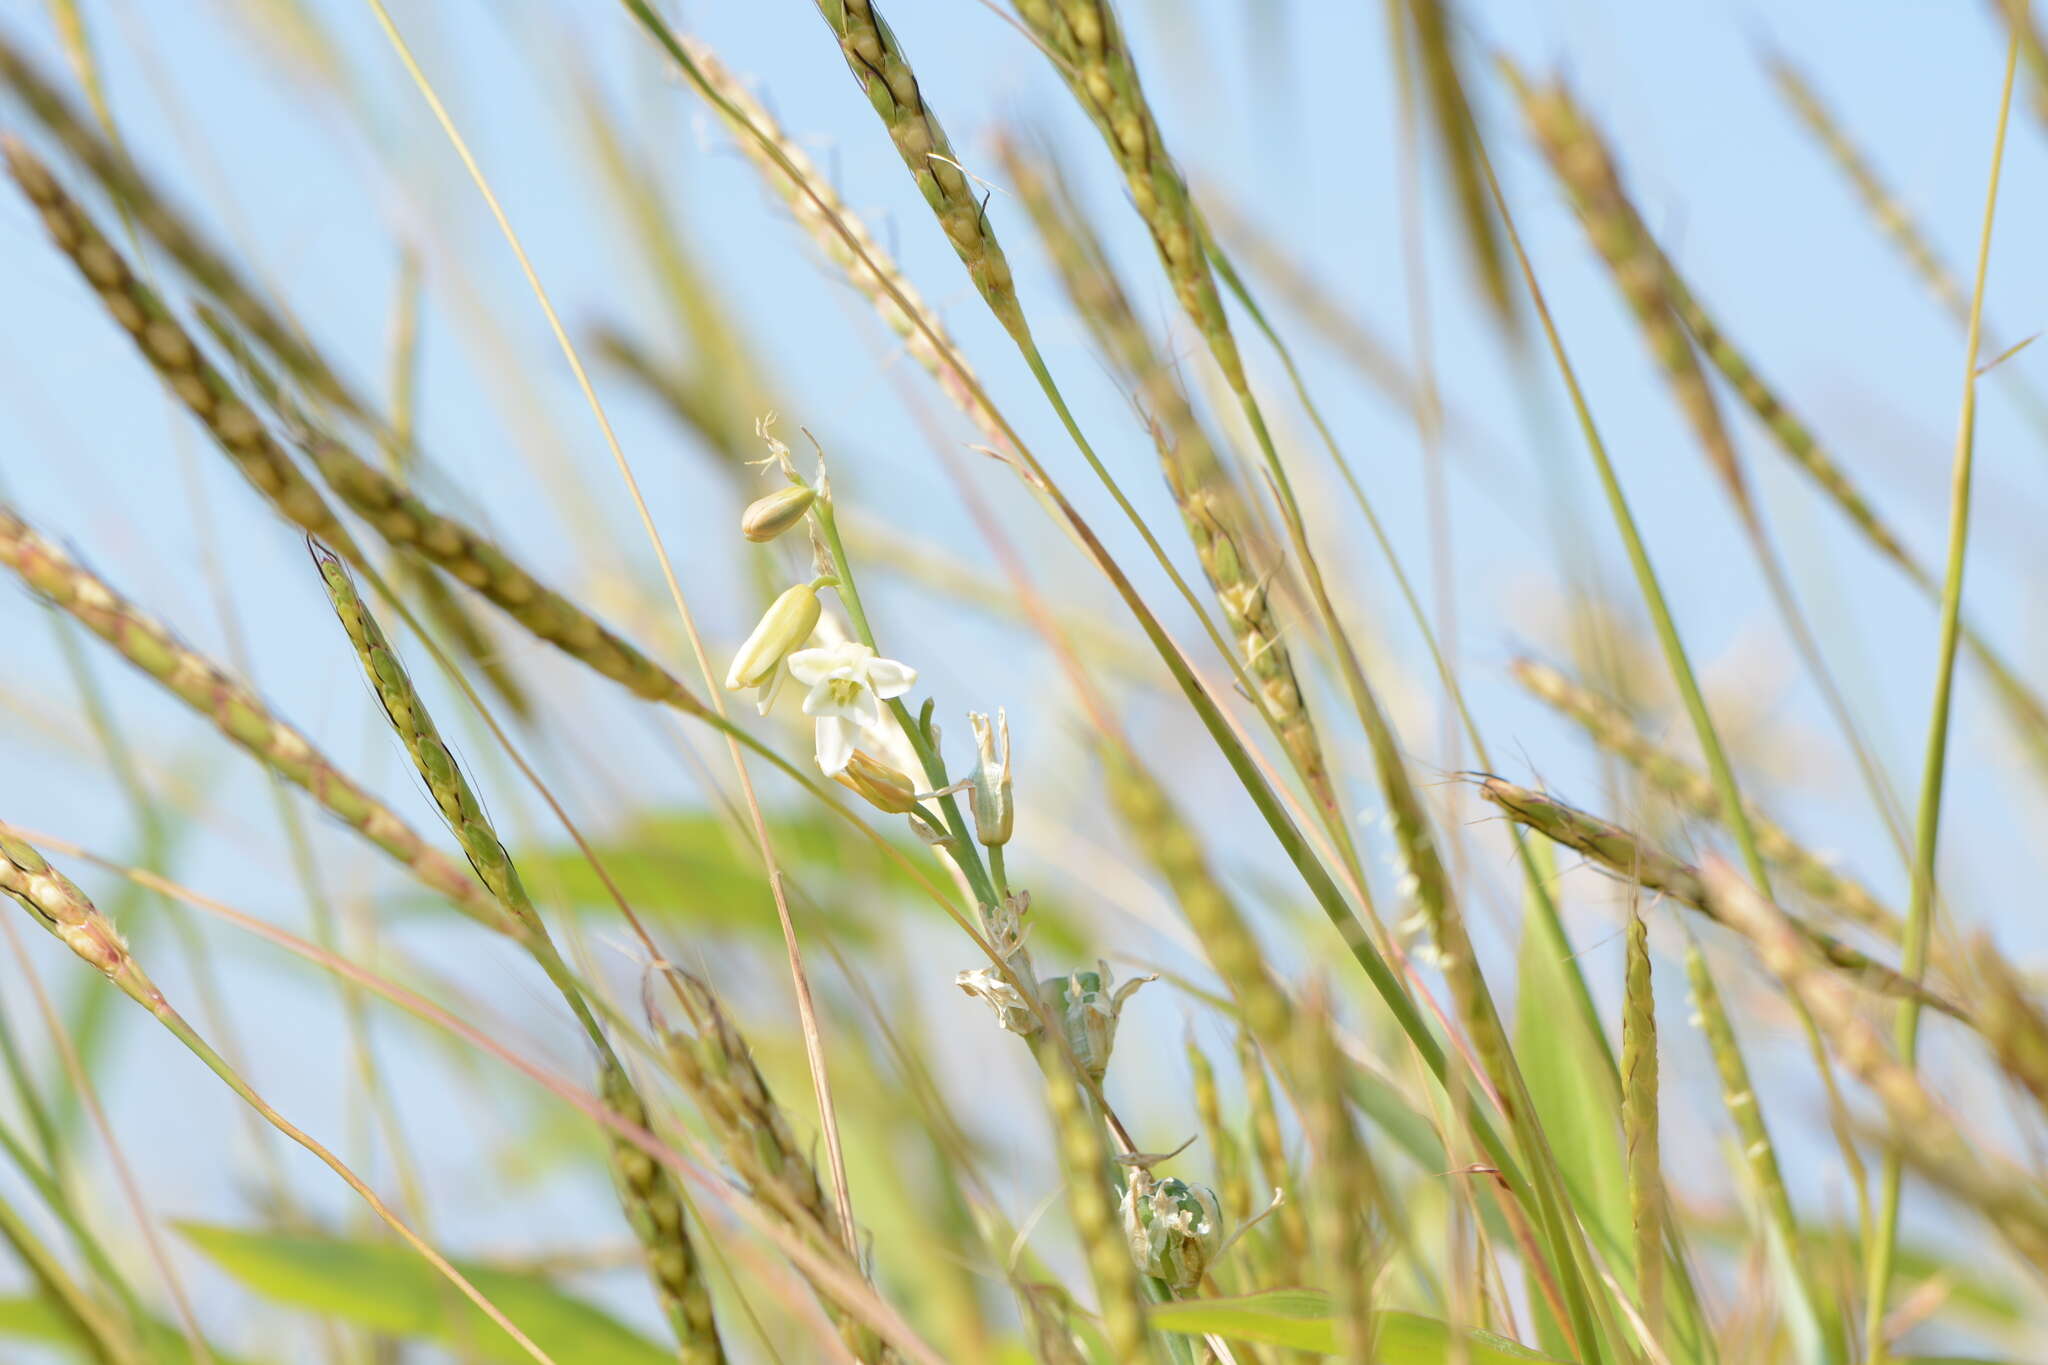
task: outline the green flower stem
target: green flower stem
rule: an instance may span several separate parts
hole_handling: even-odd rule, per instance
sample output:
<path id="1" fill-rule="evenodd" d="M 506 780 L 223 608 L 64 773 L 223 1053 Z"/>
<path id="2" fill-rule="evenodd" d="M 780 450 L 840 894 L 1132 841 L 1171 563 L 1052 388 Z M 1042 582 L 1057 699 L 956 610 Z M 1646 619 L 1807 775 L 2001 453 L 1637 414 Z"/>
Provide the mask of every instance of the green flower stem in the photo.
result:
<path id="1" fill-rule="evenodd" d="M 1923 779 L 1916 813 L 1913 871 L 1902 955 L 1902 972 L 1916 982 L 1925 971 L 1932 926 L 1939 833 L 1956 660 L 1961 632 L 1961 600 L 1970 522 L 1979 352 L 1982 340 L 1982 316 L 1996 208 L 2020 42 L 2017 26 L 2009 46 L 1985 200 L 1965 351 L 1964 382 L 1954 454 L 1947 557 L 1941 601 L 1937 673 L 1925 751 Z M 1895 1144 L 1886 1150 L 1881 1177 L 1880 1209 L 1867 1263 L 1865 1353 L 1869 1365 L 1884 1365 L 1889 1358 L 1885 1328 L 1888 1295 L 1895 1257 L 1903 1177 L 1903 1153 Z M 1909 997 L 1899 1009 L 1895 1039 L 1901 1062 L 1910 1069 L 1917 1061 L 1919 1002 Z"/>
<path id="2" fill-rule="evenodd" d="M 865 612 L 828 495 L 819 499 L 811 509 L 834 562 L 838 592 L 859 641 L 879 653 L 874 633 Z M 981 904 L 992 908 L 1001 904 L 1000 896 L 978 853 L 979 845 L 953 794 L 937 797 L 956 860 Z M 949 785 L 942 755 L 932 745 L 900 697 L 887 703 L 917 754 L 932 791 L 939 791 Z"/>

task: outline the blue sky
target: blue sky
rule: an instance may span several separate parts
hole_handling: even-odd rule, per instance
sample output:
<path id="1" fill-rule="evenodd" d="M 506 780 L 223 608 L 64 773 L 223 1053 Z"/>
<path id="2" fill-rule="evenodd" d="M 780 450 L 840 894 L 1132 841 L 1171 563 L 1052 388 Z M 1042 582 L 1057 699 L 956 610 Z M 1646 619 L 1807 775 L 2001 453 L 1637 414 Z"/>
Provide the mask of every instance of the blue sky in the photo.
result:
<path id="1" fill-rule="evenodd" d="M 1502 2 L 1464 6 L 1474 48 L 1499 46 L 1536 75 L 1561 69 L 1614 140 L 1643 213 L 1727 328 L 1820 430 L 1926 560 L 1939 559 L 1963 337 L 1895 257 L 1768 85 L 1759 56 L 1767 41 L 1794 55 L 1962 273 L 1974 254 L 2004 49 L 1988 5 Z M 381 391 L 401 241 L 425 255 L 422 439 L 445 488 L 547 576 L 603 602 L 659 602 L 649 553 L 610 460 L 503 242 L 362 3 L 311 4 L 340 43 L 365 121 L 279 47 L 255 0 L 176 6 L 85 4 L 131 149 L 242 252 L 359 381 Z M 970 436 L 818 259 L 686 91 L 662 74 L 637 31 L 611 6 L 395 2 L 392 9 L 477 153 L 571 328 L 615 316 L 658 338 L 661 305 L 594 172 L 572 99 L 587 73 L 634 133 L 784 396 L 785 432 L 807 425 L 828 445 L 842 495 L 974 564 L 989 562 L 904 394 L 929 407 L 954 443 Z M 147 373 L 16 197 L 0 194 L 0 471 L 6 497 L 212 653 L 247 651 L 264 693 L 432 823 L 360 682 L 295 535 L 273 522 Z M 1128 21 L 1170 144 L 1198 183 L 1218 185 L 1310 264 L 1332 294 L 1406 349 L 1409 325 L 1392 81 L 1377 4 L 1131 0 Z M 1507 659 L 1547 640 L 1560 579 L 1552 504 L 1566 508 L 1563 535 L 1626 591 L 1617 545 L 1548 363 L 1504 351 L 1470 290 L 1435 175 L 1427 177 L 1429 329 L 1448 400 L 1489 440 L 1452 461 L 1457 656 L 1504 768 L 1598 803 L 1598 766 L 1504 680 Z M 1818 725 L 1726 504 L 1514 111 L 1491 81 L 1480 112 L 1519 221 L 1689 641 L 1728 697 L 1802 730 Z M 939 307 L 997 396 L 1156 602 L 1167 594 L 973 294 L 806 0 L 691 6 L 685 17 L 768 100 Z M 1753 427 L 1741 426 L 1746 463 L 1847 689 L 1910 793 L 1931 678 L 1934 612 L 1860 544 Z M 987 131 L 1020 120 L 1060 146 L 1152 315 L 1193 353 L 1096 137 L 997 5 L 909 0 L 888 12 L 965 161 L 988 176 Z M 133 837 L 117 791 L 93 759 L 56 647 L 26 597 L 0 592 L 7 639 L 0 755 L 5 816 L 116 853 Z M 1057 673 L 1018 630 L 882 576 L 874 609 L 950 712 L 1008 704 L 1052 801 L 1089 801 Z M 154 767 L 183 773 L 207 798 L 180 877 L 251 910 L 303 920 L 263 784 L 182 713 L 110 665 L 108 693 Z M 2012 401 L 2012 380 L 2048 385 L 2031 350 L 1984 387 L 1970 612 L 2023 663 L 2039 664 L 2043 439 Z M 599 384 L 716 654 L 740 638 L 755 607 L 729 479 L 628 387 L 600 371 Z M 2039 800 L 1974 681 L 1961 692 L 1950 810 L 1956 902 L 2022 949 L 2043 947 L 2038 921 L 2010 891 L 2037 881 Z M 1445 770 L 1420 640 L 1298 412 L 1284 407 L 1280 435 L 1299 455 L 1328 552 L 1369 621 L 1417 761 Z M 117 1118 L 165 1133 L 133 1154 L 170 1210 L 227 1216 L 237 1192 L 217 1158 L 233 1115 L 139 1044 L 111 1088 Z M 227 966 L 246 975 L 255 1067 L 287 1110 L 342 1131 L 341 1060 L 317 980 L 224 936 Z M 536 756 L 600 827 L 636 801 L 702 801 L 692 769 L 658 756 L 616 695 L 534 654 L 551 701 L 589 716 L 574 746 Z M 991 203 L 1048 357 L 1101 449 L 1150 520 L 1171 527 L 1174 513 L 1123 398 L 1087 347 L 998 181 Z M 1305 340 L 1307 378 L 1426 595 L 1433 592 L 1421 453 L 1410 421 Z M 2031 335 L 2047 304 L 2043 130 L 2016 108 L 1986 311 L 2005 340 Z M 1893 888 L 1903 885 L 1837 744 L 1815 740 L 1769 773 L 1810 834 Z M 1078 607 L 1114 607 L 1052 525 L 999 469 L 974 472 L 1045 583 Z M 1150 690 L 1132 701 L 1135 723 L 1181 754 L 1191 801 L 1227 821 L 1233 811 L 1178 702 Z M 494 1212 L 458 1195 L 469 1236 L 513 1238 L 590 1204 L 573 1188 Z M 489 1121 L 401 1056 L 402 1086 L 429 1133 Z M 41 7 L 19 5 L 6 30 L 58 62 Z M 319 833 L 325 868 L 345 886 L 368 877 L 334 830 Z M 1249 836 L 1218 838 L 1222 856 L 1251 874 L 1272 852 Z M 539 808 L 507 783 L 496 797 L 515 827 Z M 1255 349 L 1254 370 L 1278 402 L 1279 368 Z M 427 935 L 427 950 L 459 959 L 474 945 Z M 445 1176 L 481 1196 L 489 1181 L 455 1166 Z"/>

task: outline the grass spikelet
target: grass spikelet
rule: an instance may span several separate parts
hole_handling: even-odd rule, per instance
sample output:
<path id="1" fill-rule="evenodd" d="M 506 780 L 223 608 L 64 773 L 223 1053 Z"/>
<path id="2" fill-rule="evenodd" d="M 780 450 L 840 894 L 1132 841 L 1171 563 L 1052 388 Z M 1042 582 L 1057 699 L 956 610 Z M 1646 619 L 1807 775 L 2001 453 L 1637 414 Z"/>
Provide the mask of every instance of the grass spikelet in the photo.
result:
<path id="1" fill-rule="evenodd" d="M 1859 1013 L 1845 986 L 1827 970 L 1788 916 L 1758 895 L 1727 865 L 1711 861 L 1702 872 L 1730 926 L 1750 940 L 1773 975 L 1802 1003 L 1841 1061 L 1878 1099 L 1890 1124 L 1889 1136 L 1906 1157 L 1935 1178 L 1965 1194 L 2023 1256 L 2048 1271 L 2048 1202 L 2033 1183 L 1998 1169 L 2006 1164 L 1963 1133 L 1912 1068 L 1902 1064 L 1885 1044 L 1877 1028 Z"/>
<path id="2" fill-rule="evenodd" d="M 1203 334 L 1233 393 L 1248 392 L 1248 380 L 1205 254 L 1205 236 L 1185 181 L 1169 156 L 1142 88 L 1113 7 L 1104 0 L 1017 0 L 1014 7 L 1028 29 L 1051 56 L 1073 93 L 1100 129 L 1123 174 L 1137 212 L 1148 227 L 1182 309 Z"/>
<path id="3" fill-rule="evenodd" d="M 1317 1262 L 1334 1301 L 1340 1355 L 1346 1360 L 1366 1361 L 1374 1358 L 1372 1285 L 1375 1269 L 1369 1236 L 1370 1221 L 1381 1210 L 1382 1190 L 1379 1175 L 1362 1140 L 1348 1104 L 1345 1078 L 1348 1065 L 1339 1046 L 1327 998 L 1317 993 L 1305 1009 L 1298 1037 L 1304 1053 L 1302 1074 L 1309 1093 L 1303 1124 L 1315 1157 L 1311 1195 Z"/>
<path id="4" fill-rule="evenodd" d="M 1844 130 L 1797 66 L 1780 54 L 1772 53 L 1766 58 L 1766 67 L 1779 93 L 1849 181 L 1875 224 L 1900 252 L 1944 309 L 1965 322 L 1969 313 L 1969 293 L 1941 257 L 1901 199 L 1885 183 L 1867 157 Z"/>
<path id="5" fill-rule="evenodd" d="M 1098 1297 L 1102 1332 L 1114 1365 L 1150 1365 L 1154 1360 L 1144 1315 L 1147 1301 L 1140 1275 L 1120 1225 L 1117 1202 L 1108 1182 L 1111 1166 L 1100 1123 L 1090 1110 L 1077 1077 L 1061 1049 L 1042 1049 L 1052 1063 L 1046 1068 L 1045 1094 L 1066 1186 L 1067 1202 Z"/>
<path id="6" fill-rule="evenodd" d="M 1659 1058 L 1652 975 L 1646 921 L 1631 907 L 1627 933 L 1621 1064 L 1623 1133 L 1628 1167 L 1628 1185 L 1640 1303 L 1650 1342 L 1661 1343 L 1664 1335 L 1664 1250 L 1665 1196 L 1661 1170 L 1659 1103 Z"/>
<path id="7" fill-rule="evenodd" d="M 1014 141 L 998 146 L 1005 174 L 1048 249 L 1069 298 L 1125 381 L 1137 392 L 1152 424 L 1167 483 L 1248 674 L 1255 680 L 1260 703 L 1297 771 L 1327 819 L 1338 817 L 1337 795 L 1271 597 L 1279 558 L 1260 533 L 1253 506 L 1215 448 L 1176 376 L 1154 345 L 1098 240 L 1048 163 L 1026 155 Z"/>
<path id="8" fill-rule="evenodd" d="M 838 1216 L 829 1203 L 815 1165 L 799 1143 L 787 1117 L 755 1063 L 751 1048 L 709 987 L 697 977 L 670 967 L 668 973 L 690 1022 L 689 1031 L 662 1027 L 658 1031 L 669 1069 L 707 1117 L 729 1161 L 761 1203 L 812 1244 L 830 1249 L 858 1275 L 860 1248 L 844 1246 Z M 832 1297 L 821 1294 L 826 1310 L 836 1320 L 849 1350 L 862 1362 L 889 1362 L 897 1358 L 862 1322 L 843 1311 Z"/>
<path id="9" fill-rule="evenodd" d="M 1716 472 L 1746 519 L 1755 515 L 1740 464 L 1706 374 L 1678 316 L 1659 251 L 1627 195 L 1611 156 L 1561 81 L 1541 88 L 1529 86 L 1511 64 L 1502 64 L 1520 99 L 1525 117 L 1555 175 L 1565 187 L 1593 245 L 1607 265 L 1651 351 Z"/>
<path id="10" fill-rule="evenodd" d="M 368 409 L 296 328 L 285 322 L 236 265 L 197 228 L 121 149 L 113 145 L 24 52 L 0 35 L 0 77 L 23 106 L 180 269 L 188 280 L 223 308 L 266 349 L 310 395 L 353 416 L 368 419 Z"/>
<path id="11" fill-rule="evenodd" d="M 1720 798 L 1708 776 L 1659 745 L 1639 728 L 1620 705 L 1575 682 L 1557 669 L 1533 660 L 1518 659 L 1511 666 L 1511 673 L 1523 687 L 1579 725 L 1602 751 L 1620 758 L 1652 785 L 1696 817 L 1725 823 Z M 1763 858 L 1790 874 L 1793 883 L 1808 900 L 1896 943 L 1901 933 L 1902 919 L 1860 882 L 1840 872 L 1796 839 L 1752 802 L 1746 802 L 1750 824 Z"/>
<path id="12" fill-rule="evenodd" d="M 1248 1108 L 1251 1152 L 1266 1193 L 1278 1192 L 1281 1200 L 1269 1219 L 1272 1229 L 1269 1274 L 1280 1282 L 1300 1282 L 1307 1268 L 1309 1256 L 1309 1235 L 1299 1189 L 1290 1171 L 1279 1114 L 1264 1057 L 1250 1034 L 1239 1036 L 1238 1055 Z"/>
<path id="13" fill-rule="evenodd" d="M 641 1131 L 650 1129 L 650 1114 L 550 938 L 509 855 L 454 756 L 443 740 L 400 661 L 337 559 L 316 551 L 316 562 L 335 611 L 393 727 L 478 876 L 517 923 L 517 937 L 553 982 L 599 1052 L 599 1091 L 612 1111 Z M 626 1138 L 607 1127 L 606 1137 L 625 1212 L 646 1252 L 650 1275 L 669 1315 L 686 1365 L 720 1365 L 726 1358 L 712 1312 L 709 1290 L 687 1227 L 682 1197 L 671 1172 Z"/>
<path id="14" fill-rule="evenodd" d="M 1768 1127 L 1740 1045 L 1709 966 L 1697 942 L 1688 941 L 1686 965 L 1697 1022 L 1706 1039 L 1719 1080 L 1722 1102 L 1736 1131 L 1745 1168 L 1770 1236 L 1774 1238 L 1792 1273 L 1804 1277 L 1807 1273 L 1801 1260 L 1802 1242 L 1798 1220 L 1790 1200 L 1776 1146 Z"/>
<path id="15" fill-rule="evenodd" d="M 33 590 L 111 645 L 122 657 L 216 726 L 233 743 L 314 798 L 327 812 L 382 849 L 420 881 L 472 917 L 501 932 L 513 924 L 478 880 L 428 844 L 396 813 L 345 775 L 299 731 L 282 720 L 248 687 L 177 638 L 171 632 L 5 508 L 0 505 L 0 560 Z"/>
<path id="16" fill-rule="evenodd" d="M 1309 265 L 1290 254 L 1284 245 L 1259 227 L 1226 196 L 1205 188 L 1203 207 L 1205 221 L 1230 248 L 1303 323 L 1381 393 L 1413 415 L 1422 403 L 1416 379 L 1400 358 L 1395 347 L 1334 299 L 1325 281 Z"/>
<path id="17" fill-rule="evenodd" d="M 1252 1214 L 1252 1194 L 1244 1163 L 1244 1152 L 1238 1137 L 1224 1119 L 1214 1068 L 1204 1052 L 1190 1035 L 1185 1046 L 1189 1069 L 1193 1103 L 1228 1227 L 1241 1227 Z"/>
<path id="18" fill-rule="evenodd" d="M 735 131 L 735 144 L 818 247 L 868 301 L 912 357 L 936 379 L 944 392 L 998 450 L 1010 445 L 1001 424 L 980 396 L 981 389 L 933 312 L 861 220 L 832 189 L 829 181 L 738 79 L 703 45 L 683 37 L 680 42 L 710 89 L 740 113 L 739 122 L 719 110 Z M 747 129 L 766 139 L 797 174 L 795 178 Z M 845 240 L 848 235 L 858 244 L 858 251 Z"/>
<path id="19" fill-rule="evenodd" d="M 1723 919 L 1722 907 L 1713 899 L 1699 869 L 1653 847 L 1633 833 L 1540 793 L 1489 777 L 1480 784 L 1480 795 L 1515 821 L 1564 846 L 1575 849 L 1632 884 L 1666 896 L 1719 922 Z M 1960 1005 L 1917 985 L 1904 975 L 1803 921 L 1794 921 L 1800 934 L 1825 961 L 1878 993 L 1916 1000 L 1958 1018 L 1968 1018 Z"/>
<path id="20" fill-rule="evenodd" d="M 2048 1112 L 2048 1013 L 2013 967 L 1986 936 L 1974 945 L 1971 955 L 1975 976 L 1978 1026 L 2002 1068 L 2026 1089 L 2043 1110 Z"/>
<path id="21" fill-rule="evenodd" d="M 900 155 L 985 301 L 1012 336 L 1022 344 L 1029 335 L 1009 266 L 988 219 L 984 200 L 969 180 L 935 114 L 926 106 L 917 80 L 892 31 L 870 0 L 818 0 L 818 8 L 837 38 L 847 64 L 883 122 Z"/>
<path id="22" fill-rule="evenodd" d="M 1452 32 L 1453 11 L 1447 0 L 1389 0 L 1398 15 L 1404 15 L 1418 55 L 1433 124 L 1457 201 L 1464 245 L 1496 319 L 1512 334 L 1519 316 L 1504 247 L 1479 165 L 1472 110 Z"/>
<path id="23" fill-rule="evenodd" d="M 15 138 L 0 139 L 0 148 L 19 187 L 38 211 L 53 242 L 69 257 L 105 307 L 168 386 L 202 422 L 237 469 L 285 518 L 354 559 L 361 554 L 322 496 L 271 437 L 256 414 L 241 401 L 180 324 L 133 271 L 41 161 Z"/>
<path id="24" fill-rule="evenodd" d="M 1279 1047 L 1287 1036 L 1292 1011 L 1285 993 L 1266 967 L 1261 949 L 1240 908 L 1219 880 L 1203 852 L 1201 841 L 1174 805 L 1168 792 L 1129 752 L 1114 744 L 1102 746 L 1107 795 L 1134 841 L 1170 887 L 1213 968 L 1237 1000 L 1244 1020 L 1255 1036 Z"/>
<path id="25" fill-rule="evenodd" d="M 542 583 L 489 538 L 452 517 L 436 511 L 415 494 L 332 437 L 304 426 L 299 437 L 309 457 L 338 497 L 396 547 L 411 550 L 487 599 L 529 632 L 643 698 L 668 705 L 694 717 L 708 714 L 707 708 L 684 684 L 565 596 Z"/>

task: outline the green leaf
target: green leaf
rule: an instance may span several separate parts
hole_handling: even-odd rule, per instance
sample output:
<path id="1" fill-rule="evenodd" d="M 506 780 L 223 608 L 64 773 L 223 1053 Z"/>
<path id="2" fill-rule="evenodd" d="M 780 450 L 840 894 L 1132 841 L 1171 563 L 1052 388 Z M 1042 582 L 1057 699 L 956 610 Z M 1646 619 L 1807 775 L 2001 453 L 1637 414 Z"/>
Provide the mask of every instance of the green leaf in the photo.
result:
<path id="1" fill-rule="evenodd" d="M 724 932 L 780 936 L 754 844 L 719 815 L 703 810 L 675 809 L 641 813 L 613 836 L 594 839 L 591 847 L 628 902 L 642 915 Z M 771 815 L 771 837 L 778 858 L 800 889 L 832 893 L 827 909 L 833 934 L 849 947 L 871 947 L 905 904 L 935 914 L 939 911 L 909 871 L 842 820 L 820 810 Z M 552 907 L 610 915 L 616 912 L 611 892 L 573 841 L 515 847 L 513 859 L 538 900 Z M 1033 894 L 1033 935 L 1056 952 L 1078 952 L 1084 941 L 1053 899 Z M 908 839 L 892 840 L 899 852 L 939 882 L 930 852 Z M 419 907 L 446 904 L 421 894 L 408 900 Z"/>
<path id="2" fill-rule="evenodd" d="M 1236 1298 L 1199 1299 L 1152 1305 L 1150 1316 L 1154 1326 L 1186 1335 L 1210 1334 L 1324 1354 L 1335 1354 L 1339 1348 L 1328 1295 L 1317 1291 L 1270 1291 Z M 1453 1332 L 1445 1323 L 1416 1314 L 1389 1310 L 1376 1313 L 1378 1365 L 1444 1365 L 1454 1359 Z M 1528 1362 L 1569 1365 L 1489 1332 L 1465 1332 L 1460 1358 L 1472 1365 L 1524 1365 Z"/>
<path id="3" fill-rule="evenodd" d="M 53 1306 L 39 1296 L 0 1297 L 0 1337 L 76 1347 L 78 1340 L 73 1327 Z M 183 1333 L 171 1323 L 155 1320 L 144 1325 L 148 1358 L 162 1365 L 191 1365 L 193 1359 Z M 245 1358 L 227 1355 L 209 1342 L 208 1348 L 215 1365 L 246 1365 Z"/>
<path id="4" fill-rule="evenodd" d="M 1518 963 L 1514 1045 L 1516 1057 L 1565 1188 L 1593 1247 L 1623 1282 L 1624 1291 L 1633 1297 L 1635 1281 L 1631 1221 L 1620 1132 L 1618 1098 L 1604 1039 L 1593 1035 L 1576 1001 L 1569 977 L 1572 949 L 1541 914 L 1526 913 Z M 1538 1329 L 1550 1350 L 1562 1349 L 1565 1341 L 1546 1315 L 1537 1314 Z"/>
<path id="5" fill-rule="evenodd" d="M 531 1357 L 415 1252 L 399 1245 L 275 1233 L 187 1222 L 177 1224 L 178 1231 L 238 1281 L 270 1300 L 413 1341 L 430 1340 L 446 1346 L 467 1360 L 529 1365 Z M 673 1356 L 595 1307 L 536 1276 L 458 1264 L 477 1289 L 561 1365 L 672 1365 Z"/>

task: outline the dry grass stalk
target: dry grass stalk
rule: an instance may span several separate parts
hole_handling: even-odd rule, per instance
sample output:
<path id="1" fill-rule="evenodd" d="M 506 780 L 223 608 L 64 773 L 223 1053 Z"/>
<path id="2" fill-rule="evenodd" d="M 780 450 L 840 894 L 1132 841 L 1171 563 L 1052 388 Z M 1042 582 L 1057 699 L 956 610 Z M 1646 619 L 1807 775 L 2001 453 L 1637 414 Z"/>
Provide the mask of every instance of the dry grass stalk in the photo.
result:
<path id="1" fill-rule="evenodd" d="M 1577 683 L 1558 670 L 1530 659 L 1518 659 L 1510 666 L 1513 675 L 1528 691 L 1579 725 L 1602 751 L 1620 758 L 1657 789 L 1695 816 L 1723 823 L 1722 805 L 1709 777 L 1664 748 L 1639 729 L 1622 706 Z M 1791 875 L 1792 882 L 1808 900 L 1896 943 L 1901 935 L 1901 918 L 1860 882 L 1836 870 L 1751 802 L 1746 802 L 1750 825 L 1762 856 Z"/>
<path id="2" fill-rule="evenodd" d="M 900 155 L 985 301 L 1014 338 L 1023 344 L 1029 335 L 1009 267 L 988 219 L 982 195 L 970 181 L 935 115 L 926 106 L 917 80 L 892 31 L 869 0 L 818 0 L 819 10 L 836 35 L 848 65 L 886 127 Z"/>
<path id="3" fill-rule="evenodd" d="M 216 726 L 228 739 L 311 796 L 322 808 L 386 852 L 422 883 L 468 914 L 498 931 L 510 930 L 511 922 L 478 880 L 428 844 L 397 814 L 342 773 L 305 735 L 277 717 L 252 690 L 177 638 L 170 631 L 0 505 L 0 559 L 33 590 L 107 642 L 129 662 Z"/>
<path id="4" fill-rule="evenodd" d="M 1488 777 L 1479 785 L 1482 798 L 1499 807 L 1510 819 L 1585 855 L 1629 883 L 1666 896 L 1719 922 L 1724 909 L 1713 899 L 1699 869 L 1653 847 L 1633 833 L 1533 790 Z M 1833 966 L 1879 994 L 1912 998 L 1959 1019 L 1968 1019 L 1962 1006 L 1911 981 L 1897 971 L 1804 922 L 1793 921 L 1814 951 Z"/>
<path id="5" fill-rule="evenodd" d="M 222 251 L 118 148 L 63 93 L 25 53 L 0 36 L 0 76 L 24 106 L 100 186 L 173 261 L 189 281 L 227 310 L 314 398 L 367 421 L 369 410 L 295 327 L 286 322 Z"/>
<path id="6" fill-rule="evenodd" d="M 68 257 L 165 383 L 202 422 L 237 469 L 287 519 L 360 562 L 354 543 L 320 494 L 277 445 L 253 410 L 242 402 L 156 295 L 134 275 L 126 262 L 39 159 L 12 137 L 0 140 L 10 170 L 21 189 L 38 210 L 51 239 Z"/>
<path id="7" fill-rule="evenodd" d="M 486 598 L 528 632 L 645 699 L 666 704 L 694 717 L 708 714 L 706 707 L 684 684 L 567 597 L 544 584 L 486 536 L 454 518 L 436 511 L 411 491 L 325 433 L 297 421 L 295 437 L 334 492 L 389 543 L 415 553 Z"/>

